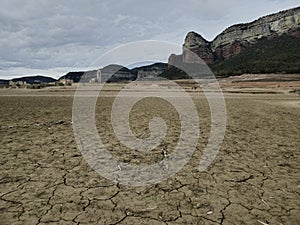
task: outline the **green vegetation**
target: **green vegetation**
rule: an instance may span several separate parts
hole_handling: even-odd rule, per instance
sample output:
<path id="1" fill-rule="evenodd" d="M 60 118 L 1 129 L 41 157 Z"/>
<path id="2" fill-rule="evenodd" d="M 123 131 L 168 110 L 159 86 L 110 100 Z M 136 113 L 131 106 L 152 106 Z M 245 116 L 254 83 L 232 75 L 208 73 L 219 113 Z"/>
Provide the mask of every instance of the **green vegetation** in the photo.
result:
<path id="1" fill-rule="evenodd" d="M 300 39 L 289 35 L 282 35 L 282 36 L 270 39 L 271 38 L 262 38 L 256 43 L 248 47 L 239 54 L 228 59 L 216 62 L 212 65 L 209 66 L 215 75 L 220 77 L 245 74 L 252 74 L 283 73 L 300 73 Z M 169 79 L 188 79 L 189 77 L 186 73 L 179 69 L 174 67 L 171 67 L 159 76 Z M 193 70 L 193 73 L 200 73 L 200 76 L 204 76 L 205 66 L 193 68 L 192 64 L 185 64 L 180 67 L 182 68 L 187 67 L 189 71 Z"/>
<path id="2" fill-rule="evenodd" d="M 179 68 L 172 66 L 165 71 L 162 74 L 158 75 L 167 79 L 174 80 L 183 79 L 198 78 L 211 77 L 212 73 L 209 67 L 205 64 L 204 64 L 183 63 L 177 66 L 181 68 Z"/>
<path id="3" fill-rule="evenodd" d="M 169 80 L 188 79 L 190 79 L 190 76 L 189 76 L 183 71 L 175 67 L 170 67 L 172 68 L 169 68 L 161 74 L 158 76 L 165 78 Z"/>
<path id="4" fill-rule="evenodd" d="M 255 74 L 264 73 L 300 73 L 300 39 L 295 37 L 286 35 L 281 36 L 271 40 L 264 38 L 260 39 L 257 43 L 249 47 L 240 53 L 240 54 L 226 60 L 218 62 L 211 66 L 212 71 L 217 75 L 222 75 L 226 76 L 231 75 L 238 75 L 246 73 L 251 73 Z"/>

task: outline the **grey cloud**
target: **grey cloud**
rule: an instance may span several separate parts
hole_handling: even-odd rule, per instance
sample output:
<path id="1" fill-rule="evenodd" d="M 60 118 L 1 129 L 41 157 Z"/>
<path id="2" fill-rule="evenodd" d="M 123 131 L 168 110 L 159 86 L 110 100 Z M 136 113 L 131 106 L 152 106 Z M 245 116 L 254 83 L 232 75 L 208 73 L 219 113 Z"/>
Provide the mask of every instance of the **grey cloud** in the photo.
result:
<path id="1" fill-rule="evenodd" d="M 194 30 L 200 33 L 206 38 L 211 39 L 229 25 L 239 22 L 246 22 L 268 13 L 295 6 L 299 4 L 297 0 L 280 1 L 276 0 L 256 0 L 245 2 L 234 0 L 223 1 L 219 0 L 190 0 L 184 1 L 178 0 L 170 1 L 112 0 L 68 1 L 50 0 L 2 0 L 0 10 L 0 68 L 0 75 L 14 68 L 49 69 L 58 67 L 87 66 L 96 58 L 110 48 L 119 44 L 140 40 L 155 39 L 174 42 L 181 45 L 185 35 L 189 30 Z"/>

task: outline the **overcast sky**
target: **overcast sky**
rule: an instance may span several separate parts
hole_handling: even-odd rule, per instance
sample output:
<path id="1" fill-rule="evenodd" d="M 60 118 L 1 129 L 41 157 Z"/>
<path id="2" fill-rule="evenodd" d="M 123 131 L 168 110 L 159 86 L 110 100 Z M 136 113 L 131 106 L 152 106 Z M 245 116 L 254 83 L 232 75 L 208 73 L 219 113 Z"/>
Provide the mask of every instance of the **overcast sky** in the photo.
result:
<path id="1" fill-rule="evenodd" d="M 0 78 L 4 79 L 24 75 L 44 74 L 52 76 L 56 78 L 69 71 L 79 70 L 90 66 L 92 62 L 105 52 L 121 44 L 144 40 L 158 40 L 171 42 L 179 45 L 183 43 L 186 33 L 192 30 L 197 32 L 210 41 L 224 29 L 233 24 L 252 21 L 261 16 L 298 6 L 300 0 L 254 0 L 250 1 L 232 0 L 171 0 L 167 1 L 159 0 L 146 1 L 142 0 L 65 0 L 0 0 L 1 5 L 0 10 Z M 167 52 L 164 60 L 167 60 L 168 54 Z"/>

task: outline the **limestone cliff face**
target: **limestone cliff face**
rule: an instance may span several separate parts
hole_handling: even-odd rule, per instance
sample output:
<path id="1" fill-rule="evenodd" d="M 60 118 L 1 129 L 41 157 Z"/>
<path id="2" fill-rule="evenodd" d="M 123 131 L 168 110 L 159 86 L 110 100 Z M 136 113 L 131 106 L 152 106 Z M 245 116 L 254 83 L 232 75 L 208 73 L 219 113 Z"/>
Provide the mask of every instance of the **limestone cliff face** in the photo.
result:
<path id="1" fill-rule="evenodd" d="M 297 30 L 300 26 L 300 7 L 293 9 L 263 17 L 253 22 L 245 24 L 241 24 L 230 27 L 217 36 L 212 42 L 211 46 L 213 52 L 217 52 L 218 56 L 222 57 L 226 59 L 232 56 L 240 53 L 242 49 L 246 47 L 250 44 L 255 43 L 259 39 L 265 37 L 275 37 L 287 33 L 292 33 Z"/>
<path id="2" fill-rule="evenodd" d="M 181 64 L 183 61 L 182 55 L 171 54 L 168 59 L 168 67 L 170 68 L 171 66 L 175 66 Z"/>
<path id="3" fill-rule="evenodd" d="M 253 22 L 245 24 L 241 24 L 230 27 L 224 31 L 215 38 L 212 43 L 212 48 L 214 52 L 218 47 L 226 45 L 231 44 L 235 41 L 255 42 L 257 39 L 274 35 L 280 35 L 288 32 L 295 29 L 299 28 L 300 24 L 300 7 L 297 8 L 281 12 L 267 16 L 261 18 Z"/>
<path id="4" fill-rule="evenodd" d="M 220 34 L 211 42 L 207 41 L 200 35 L 194 32 L 189 32 L 186 37 L 183 47 L 182 59 L 184 63 L 195 63 L 196 61 L 195 57 L 186 50 L 188 49 L 195 53 L 202 58 L 205 63 L 212 64 L 216 61 L 225 60 L 242 52 L 246 48 L 261 38 L 267 38 L 272 39 L 284 34 L 292 35 L 300 38 L 300 7 L 265 16 L 253 22 L 244 24 L 240 24 L 229 27 Z"/>
<path id="5" fill-rule="evenodd" d="M 211 47 L 211 43 L 204 39 L 201 35 L 194 32 L 189 32 L 185 38 L 185 42 L 183 46 L 183 61 L 185 62 L 194 63 L 198 63 L 199 61 L 198 57 L 195 57 L 195 55 L 190 53 L 192 52 L 199 56 L 206 64 L 212 64 L 214 60 L 214 56 Z"/>

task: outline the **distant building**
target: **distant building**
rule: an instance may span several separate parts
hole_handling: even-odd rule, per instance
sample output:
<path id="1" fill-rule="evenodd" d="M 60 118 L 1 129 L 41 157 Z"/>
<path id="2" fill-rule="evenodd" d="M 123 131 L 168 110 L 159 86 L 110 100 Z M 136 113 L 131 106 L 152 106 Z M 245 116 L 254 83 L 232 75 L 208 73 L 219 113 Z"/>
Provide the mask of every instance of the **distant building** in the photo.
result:
<path id="1" fill-rule="evenodd" d="M 102 83 L 100 82 L 102 82 L 102 78 L 101 71 L 99 68 L 97 71 L 97 75 L 96 82 Z"/>

